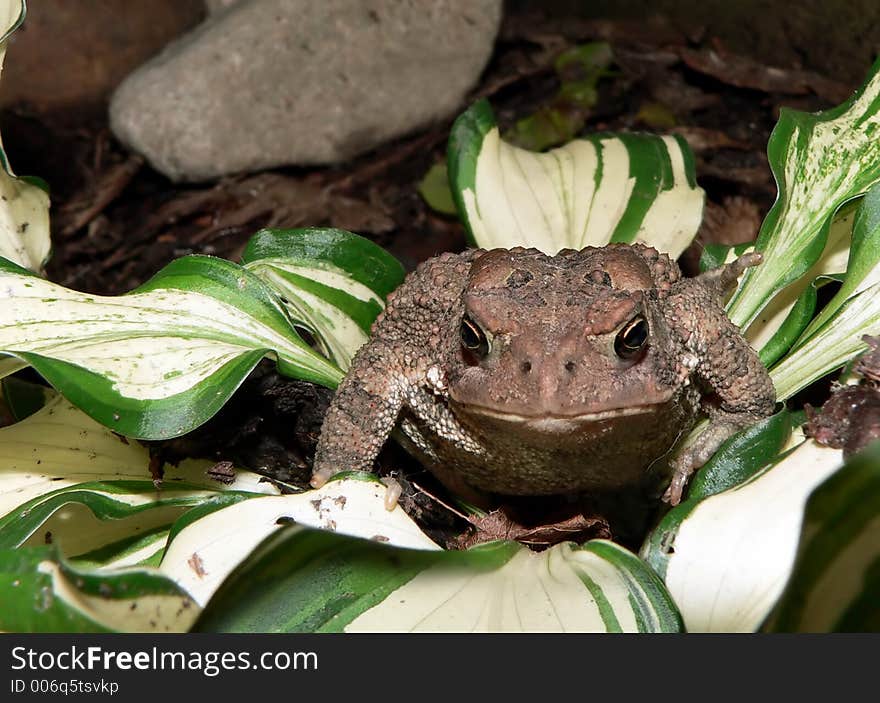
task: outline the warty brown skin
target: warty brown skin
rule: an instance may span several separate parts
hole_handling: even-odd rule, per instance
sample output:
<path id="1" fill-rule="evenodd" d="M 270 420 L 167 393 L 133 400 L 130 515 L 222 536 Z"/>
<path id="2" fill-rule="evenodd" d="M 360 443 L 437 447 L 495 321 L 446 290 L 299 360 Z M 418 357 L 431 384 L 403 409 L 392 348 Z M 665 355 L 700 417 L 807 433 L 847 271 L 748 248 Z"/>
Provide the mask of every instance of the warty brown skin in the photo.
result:
<path id="1" fill-rule="evenodd" d="M 359 350 L 328 411 L 316 451 L 313 486 L 344 470 L 371 470 L 376 456 L 395 427 L 400 427 L 408 445 L 446 486 L 465 497 L 488 494 L 545 495 L 646 487 L 671 471 L 672 477 L 664 499 L 677 504 L 689 477 L 733 433 L 772 413 L 776 395 L 766 369 L 722 309 L 723 297 L 745 268 L 761 261 L 757 254 L 688 280 L 668 257 L 642 245 L 615 244 L 548 256 L 534 249 L 469 250 L 460 254 L 444 254 L 422 263 L 389 298 L 385 312 L 376 320 L 370 341 Z M 674 451 L 702 411 L 710 416 L 710 425 L 687 450 Z"/>

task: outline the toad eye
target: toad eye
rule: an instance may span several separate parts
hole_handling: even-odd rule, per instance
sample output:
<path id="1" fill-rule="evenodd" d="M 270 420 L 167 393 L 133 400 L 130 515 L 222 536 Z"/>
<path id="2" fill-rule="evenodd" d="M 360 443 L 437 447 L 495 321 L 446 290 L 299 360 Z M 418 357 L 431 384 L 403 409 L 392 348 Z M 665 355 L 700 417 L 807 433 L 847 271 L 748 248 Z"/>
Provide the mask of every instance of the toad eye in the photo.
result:
<path id="1" fill-rule="evenodd" d="M 618 333 L 614 342 L 614 350 L 618 357 L 628 360 L 632 359 L 638 355 L 643 349 L 647 343 L 649 332 L 649 326 L 644 316 L 638 315 L 624 325 Z"/>
<path id="2" fill-rule="evenodd" d="M 461 343 L 464 348 L 480 358 L 485 357 L 489 351 L 489 343 L 485 334 L 478 324 L 472 320 L 469 316 L 465 315 L 462 320 L 460 331 L 460 337 Z"/>

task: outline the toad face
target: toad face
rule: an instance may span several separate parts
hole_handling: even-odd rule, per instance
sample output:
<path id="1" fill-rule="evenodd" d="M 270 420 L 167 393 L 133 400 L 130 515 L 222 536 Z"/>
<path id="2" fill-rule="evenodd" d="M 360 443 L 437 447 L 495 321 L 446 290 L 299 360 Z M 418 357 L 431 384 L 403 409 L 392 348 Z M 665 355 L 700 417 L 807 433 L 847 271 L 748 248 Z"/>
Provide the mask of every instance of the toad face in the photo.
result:
<path id="1" fill-rule="evenodd" d="M 560 441 L 593 422 L 627 416 L 650 415 L 671 401 L 689 372 L 676 366 L 678 360 L 667 352 L 672 344 L 666 322 L 658 309 L 652 274 L 644 259 L 632 250 L 619 250 L 615 256 L 589 254 L 549 257 L 533 252 L 494 251 L 476 260 L 462 295 L 463 308 L 459 336 L 460 354 L 452 353 L 448 377 L 449 407 L 467 425 L 477 425 L 484 419 L 511 424 L 511 431 L 557 434 Z"/>

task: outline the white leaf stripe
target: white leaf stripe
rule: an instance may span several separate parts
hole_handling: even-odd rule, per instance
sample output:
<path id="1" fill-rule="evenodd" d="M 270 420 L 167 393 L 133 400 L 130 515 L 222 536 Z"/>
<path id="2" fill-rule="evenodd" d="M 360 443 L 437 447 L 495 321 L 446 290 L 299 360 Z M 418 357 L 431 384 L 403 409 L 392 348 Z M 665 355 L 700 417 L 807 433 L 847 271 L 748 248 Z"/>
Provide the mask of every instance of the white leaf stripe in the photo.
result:
<path id="1" fill-rule="evenodd" d="M 263 540 L 291 520 L 303 525 L 368 539 L 382 538 L 387 543 L 413 549 L 435 550 L 439 549 L 399 506 L 390 512 L 385 509 L 385 486 L 375 480 L 337 479 L 316 490 L 294 495 L 258 497 L 237 503 L 213 512 L 185 527 L 173 537 L 162 560 L 161 571 L 187 591 L 198 603 L 205 604 L 230 572 L 246 559 Z M 195 573 L 190 565 L 195 554 L 203 568 L 200 573 Z"/>
<path id="2" fill-rule="evenodd" d="M 413 549 L 428 550 L 439 549 L 399 507 L 389 512 L 384 505 L 385 487 L 376 480 L 337 479 L 329 482 L 320 489 L 293 495 L 252 498 L 210 513 L 184 528 L 173 537 L 161 563 L 161 570 L 193 596 L 201 604 L 206 603 L 226 576 L 253 552 L 264 539 L 278 530 L 284 522 L 292 520 L 303 525 L 368 539 L 380 538 L 387 543 Z M 191 566 L 192 555 L 197 555 L 202 568 L 200 573 L 194 572 Z"/>
<path id="3" fill-rule="evenodd" d="M 214 495 L 207 491 L 167 491 L 163 500 L 147 502 L 138 506 L 129 505 L 124 501 L 105 501 L 101 508 L 106 509 L 112 505 L 115 514 L 112 518 L 96 515 L 90 504 L 78 501 L 75 493 L 71 494 L 69 502 L 58 506 L 40 523 L 32 522 L 33 530 L 29 538 L 23 541 L 19 547 L 38 546 L 45 543 L 45 535 L 50 534 L 53 542 L 65 556 L 76 557 L 102 548 L 127 537 L 159 528 L 167 528 L 188 510 Z"/>
<path id="4" fill-rule="evenodd" d="M 841 451 L 819 446 L 809 439 L 775 465 L 735 488 L 711 496 L 693 506 L 684 505 L 675 510 L 689 510 L 665 543 L 672 553 L 667 557 L 664 579 L 668 590 L 678 605 L 688 632 L 753 632 L 761 625 L 784 588 L 794 562 L 806 502 L 812 490 L 842 465 Z"/>
<path id="5" fill-rule="evenodd" d="M 340 307 L 316 294 L 299 287 L 275 267 L 265 265 L 260 261 L 249 266 L 254 273 L 259 276 L 282 296 L 292 318 L 310 328 L 325 347 L 328 354 L 343 370 L 347 370 L 355 353 L 367 340 L 368 336 L 357 322 Z M 369 302 L 375 303 L 379 310 L 384 309 L 384 302 L 374 296 Z M 364 311 L 362 317 L 372 319 L 375 315 L 375 308 Z"/>
<path id="6" fill-rule="evenodd" d="M 329 263 L 316 261 L 300 262 L 291 259 L 279 258 L 263 258 L 245 265 L 245 268 L 255 271 L 262 269 L 276 269 L 281 272 L 300 276 L 345 293 L 362 302 L 372 302 L 384 308 L 384 302 L 370 287 L 356 280 L 347 272 Z"/>
<path id="7" fill-rule="evenodd" d="M 486 571 L 460 564 L 436 563 L 388 595 L 381 603 L 366 610 L 345 627 L 346 632 L 408 631 L 438 632 L 588 632 L 657 630 L 669 625 L 656 615 L 645 618 L 651 600 L 622 565 L 602 554 L 563 543 L 538 554 L 521 547 L 503 566 Z M 639 604 L 633 606 L 633 593 L 638 593 Z M 602 595 L 594 598 L 597 588 Z"/>
<path id="8" fill-rule="evenodd" d="M 601 246 L 611 241 L 640 241 L 657 247 L 677 257 L 690 242 L 699 226 L 702 214 L 703 191 L 693 185 L 683 150 L 688 148 L 673 137 L 651 137 L 644 135 L 606 136 L 575 140 L 564 146 L 545 153 L 530 152 L 502 141 L 498 128 L 494 127 L 483 134 L 476 162 L 473 187 L 464 187 L 460 194 L 466 220 L 477 244 L 486 247 L 535 246 L 550 254 L 564 248 L 582 248 L 589 245 Z M 638 178 L 646 178 L 641 188 L 656 189 L 649 207 L 645 210 L 645 191 L 635 194 Z M 641 175 L 631 173 L 633 160 L 640 159 Z M 672 183 L 664 184 L 663 169 L 669 169 Z M 658 157 L 658 163 L 647 162 L 651 155 Z M 652 142 L 657 148 L 652 151 L 645 146 Z"/>
<path id="9" fill-rule="evenodd" d="M 49 197 L 42 189 L 12 176 L 7 170 L 1 170 L 0 175 L 0 242 L 0 255 L 32 270 L 39 270 L 49 257 L 51 245 L 49 234 Z"/>

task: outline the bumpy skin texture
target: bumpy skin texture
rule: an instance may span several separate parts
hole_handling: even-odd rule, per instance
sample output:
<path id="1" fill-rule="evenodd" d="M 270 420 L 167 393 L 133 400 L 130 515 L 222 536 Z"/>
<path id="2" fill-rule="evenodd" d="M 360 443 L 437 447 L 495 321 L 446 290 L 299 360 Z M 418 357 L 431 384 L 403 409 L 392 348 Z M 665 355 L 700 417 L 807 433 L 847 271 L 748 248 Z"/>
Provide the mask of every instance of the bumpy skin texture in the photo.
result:
<path id="1" fill-rule="evenodd" d="M 476 250 L 438 256 L 424 263 L 389 298 L 387 309 L 374 325 L 371 340 L 358 352 L 327 413 L 316 453 L 313 486 L 342 470 L 368 470 L 394 427 L 399 426 L 411 447 L 443 483 L 468 499 L 487 494 L 542 495 L 648 487 L 671 470 L 672 478 L 664 498 L 673 505 L 679 501 L 688 478 L 731 434 L 773 412 L 775 393 L 766 369 L 721 308 L 724 295 L 746 267 L 761 261 L 756 254 L 693 279 L 684 279 L 674 261 L 643 245 L 615 244 L 547 256 L 534 249 Z M 673 451 L 701 411 L 708 413 L 711 423 L 690 448 Z"/>

